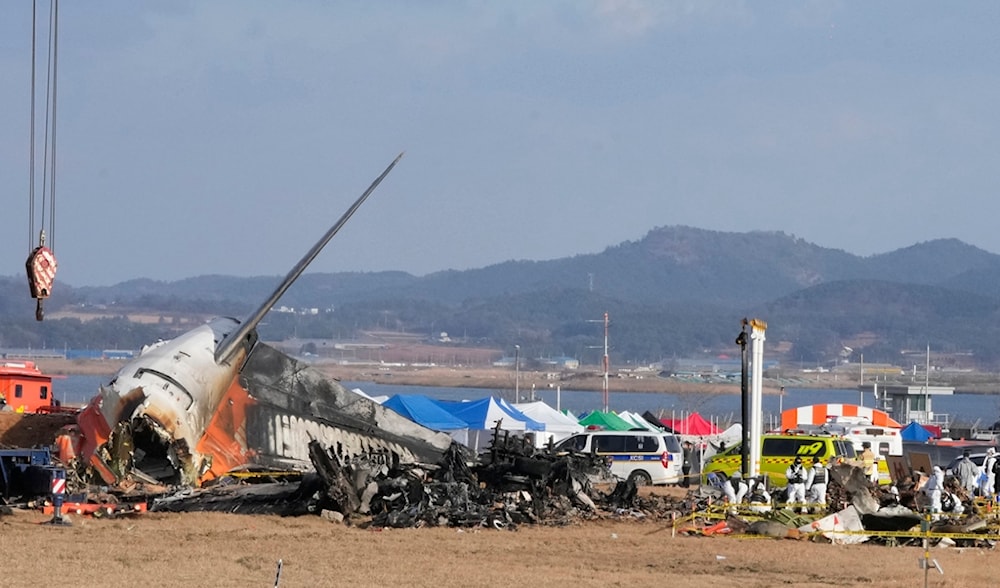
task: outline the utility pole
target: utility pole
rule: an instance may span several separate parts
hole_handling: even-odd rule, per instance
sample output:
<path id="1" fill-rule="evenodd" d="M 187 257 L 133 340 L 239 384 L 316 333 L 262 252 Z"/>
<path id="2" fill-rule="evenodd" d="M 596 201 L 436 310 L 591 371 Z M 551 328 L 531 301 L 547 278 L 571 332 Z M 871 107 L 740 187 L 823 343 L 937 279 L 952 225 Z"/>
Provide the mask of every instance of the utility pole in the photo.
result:
<path id="1" fill-rule="evenodd" d="M 603 386 L 602 390 L 603 394 L 603 398 L 604 412 L 608 412 L 609 408 L 609 365 L 608 342 L 608 332 L 609 322 L 608 313 L 604 312 L 604 346 L 603 365 L 604 369 L 603 382 Z"/>
<path id="2" fill-rule="evenodd" d="M 514 402 L 516 403 L 520 401 L 519 392 L 519 354 L 520 346 L 515 344 L 515 395 Z"/>
<path id="3" fill-rule="evenodd" d="M 924 415 L 924 421 L 929 424 L 930 422 L 930 411 L 928 410 L 929 396 L 929 381 L 930 359 L 930 348 L 929 343 L 927 345 L 925 370 L 924 395 L 924 403 L 923 407 Z"/>
<path id="4" fill-rule="evenodd" d="M 742 433 L 740 474 L 749 478 L 750 448 L 750 441 L 751 437 L 749 424 L 750 420 L 749 375 L 749 358 L 748 351 L 749 335 L 747 331 L 748 321 L 745 317 L 741 323 L 741 331 L 734 342 L 740 347 L 741 365 L 741 419 Z"/>
<path id="5" fill-rule="evenodd" d="M 609 408 L 609 358 L 608 345 L 609 315 L 605 311 L 603 319 L 589 320 L 586 322 L 603 322 L 604 328 L 603 361 L 603 375 L 602 398 L 604 412 L 608 412 Z"/>

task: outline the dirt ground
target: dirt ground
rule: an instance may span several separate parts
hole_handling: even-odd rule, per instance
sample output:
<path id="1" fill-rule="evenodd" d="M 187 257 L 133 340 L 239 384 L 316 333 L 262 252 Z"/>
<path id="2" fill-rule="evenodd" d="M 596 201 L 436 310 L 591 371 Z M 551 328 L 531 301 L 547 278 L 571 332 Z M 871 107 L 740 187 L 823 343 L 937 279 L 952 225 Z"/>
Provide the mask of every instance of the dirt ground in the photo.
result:
<path id="1" fill-rule="evenodd" d="M 670 522 L 610 519 L 584 522 L 565 527 L 522 526 L 515 530 L 435 528 L 405 529 L 360 529 L 310 516 L 294 518 L 213 513 L 151 513 L 116 519 L 71 518 L 72 527 L 58 528 L 43 524 L 51 518 L 34 511 L 18 511 L 12 516 L 0 517 L 0 549 L 5 555 L 0 586 L 35 586 L 49 583 L 82 586 L 273 586 L 279 559 L 284 563 L 279 586 L 406 586 L 434 588 L 456 586 L 650 586 L 677 585 L 761 587 L 779 586 L 908 587 L 923 585 L 922 548 L 873 545 L 837 546 L 806 541 L 755 538 L 672 536 Z M 995 586 L 997 552 L 979 548 L 932 548 L 930 554 L 946 572 L 930 571 L 928 586 Z M 672 488 L 651 491 L 679 492 Z"/>
<path id="2" fill-rule="evenodd" d="M 54 442 L 60 428 L 66 425 L 75 424 L 76 414 L 58 414 L 46 415 L 32 414 L 26 415 L 14 412 L 0 412 L 0 447 L 32 447 L 42 445 L 50 445 Z"/>

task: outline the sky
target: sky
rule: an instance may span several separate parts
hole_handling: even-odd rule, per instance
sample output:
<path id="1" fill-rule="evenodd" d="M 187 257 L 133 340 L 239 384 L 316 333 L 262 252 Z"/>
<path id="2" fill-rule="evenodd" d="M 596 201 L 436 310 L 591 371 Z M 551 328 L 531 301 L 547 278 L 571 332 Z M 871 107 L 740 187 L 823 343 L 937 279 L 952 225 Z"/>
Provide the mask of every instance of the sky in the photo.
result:
<path id="1" fill-rule="evenodd" d="M 996 189 L 1000 172 L 1000 4 L 994 2 L 682 1 L 613 0 L 364 2 L 228 0 L 194 1 L 94 0 L 59 4 L 54 250 L 60 263 L 55 285 L 101 286 L 139 277 L 169 281 L 202 275 L 273 276 L 285 275 L 399 152 L 406 156 L 307 270 L 311 272 L 402 270 L 414 274 L 482 267 L 510 260 L 543 260 L 597 252 L 665 226 L 683 225 L 726 232 L 781 231 L 818 245 L 867 256 L 938 238 L 952 238 L 1000 254 Z M 0 3 L 0 124 L 0 275 L 23 275 L 26 256 L 52 217 L 42 183 L 44 103 L 36 109 L 35 219 L 30 223 L 31 0 Z M 38 46 L 46 47 L 49 2 L 39 0 Z M 39 57 L 37 95 L 45 94 L 44 58 Z"/>

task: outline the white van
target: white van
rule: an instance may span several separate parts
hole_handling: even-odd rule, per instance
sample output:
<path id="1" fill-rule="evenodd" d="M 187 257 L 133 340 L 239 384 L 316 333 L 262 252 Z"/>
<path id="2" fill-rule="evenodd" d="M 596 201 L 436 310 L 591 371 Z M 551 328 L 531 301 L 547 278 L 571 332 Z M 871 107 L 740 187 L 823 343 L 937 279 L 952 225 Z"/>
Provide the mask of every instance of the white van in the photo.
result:
<path id="1" fill-rule="evenodd" d="M 555 447 L 556 451 L 572 450 L 586 453 L 594 453 L 609 458 L 611 474 L 617 478 L 630 479 L 637 485 L 653 484 L 657 485 L 674 484 L 681 482 L 682 449 L 678 437 L 669 433 L 660 433 L 648 430 L 631 430 L 629 431 L 587 431 L 576 434 L 558 443 Z"/>
<path id="2" fill-rule="evenodd" d="M 863 442 L 869 442 L 876 457 L 878 474 L 878 484 L 883 485 L 890 485 L 892 481 L 888 466 L 888 456 L 903 456 L 903 450 L 902 437 L 900 429 L 872 425 L 870 420 L 865 417 L 854 417 L 837 416 L 828 418 L 826 422 L 821 428 L 831 433 L 842 435 L 853 443 L 856 453 L 860 454 L 863 450 Z"/>

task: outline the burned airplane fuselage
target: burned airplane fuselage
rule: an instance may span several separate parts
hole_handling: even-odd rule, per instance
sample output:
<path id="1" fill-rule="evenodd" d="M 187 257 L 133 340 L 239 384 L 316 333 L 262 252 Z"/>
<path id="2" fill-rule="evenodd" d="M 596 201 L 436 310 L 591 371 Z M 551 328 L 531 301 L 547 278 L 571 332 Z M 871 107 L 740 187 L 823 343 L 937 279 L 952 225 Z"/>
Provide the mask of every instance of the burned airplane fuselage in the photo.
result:
<path id="1" fill-rule="evenodd" d="M 107 385 L 103 386 L 78 418 L 83 438 L 81 453 L 97 470 L 105 481 L 110 483 L 131 473 L 134 455 L 134 430 L 148 438 L 138 458 L 159 461 L 158 468 L 170 471 L 152 477 L 171 482 L 182 480 L 195 483 L 212 465 L 195 450 L 219 406 L 221 399 L 238 375 L 235 362 L 217 365 L 213 356 L 217 342 L 238 326 L 238 321 L 221 317 L 192 330 L 173 340 L 159 342 L 144 349 L 140 356 L 126 364 Z"/>
<path id="2" fill-rule="evenodd" d="M 399 161 L 401 153 L 292 269 L 276 289 L 245 321 L 219 317 L 170 341 L 155 343 L 123 367 L 79 415 L 78 421 L 83 438 L 80 458 L 110 484 L 132 476 L 167 483 L 200 485 L 233 470 L 250 466 L 309 469 L 309 440 L 339 448 L 342 457 L 381 454 L 392 460 L 436 462 L 451 444 L 450 437 L 425 428 L 346 389 L 315 370 L 257 341 L 256 325 Z"/>
<path id="3" fill-rule="evenodd" d="M 379 453 L 404 462 L 435 462 L 450 445 L 450 437 L 425 428 L 345 388 L 322 373 L 260 342 L 247 354 L 241 350 L 230 364 L 217 364 L 212 357 L 218 341 L 239 324 L 234 319 L 218 318 L 173 340 L 155 344 L 122 368 L 81 413 L 78 420 L 84 439 L 81 454 L 108 484 L 133 475 L 144 475 L 164 483 L 203 484 L 230 471 L 256 465 L 270 469 L 309 469 L 308 443 L 314 439 L 328 446 L 340 447 L 346 456 Z"/>

